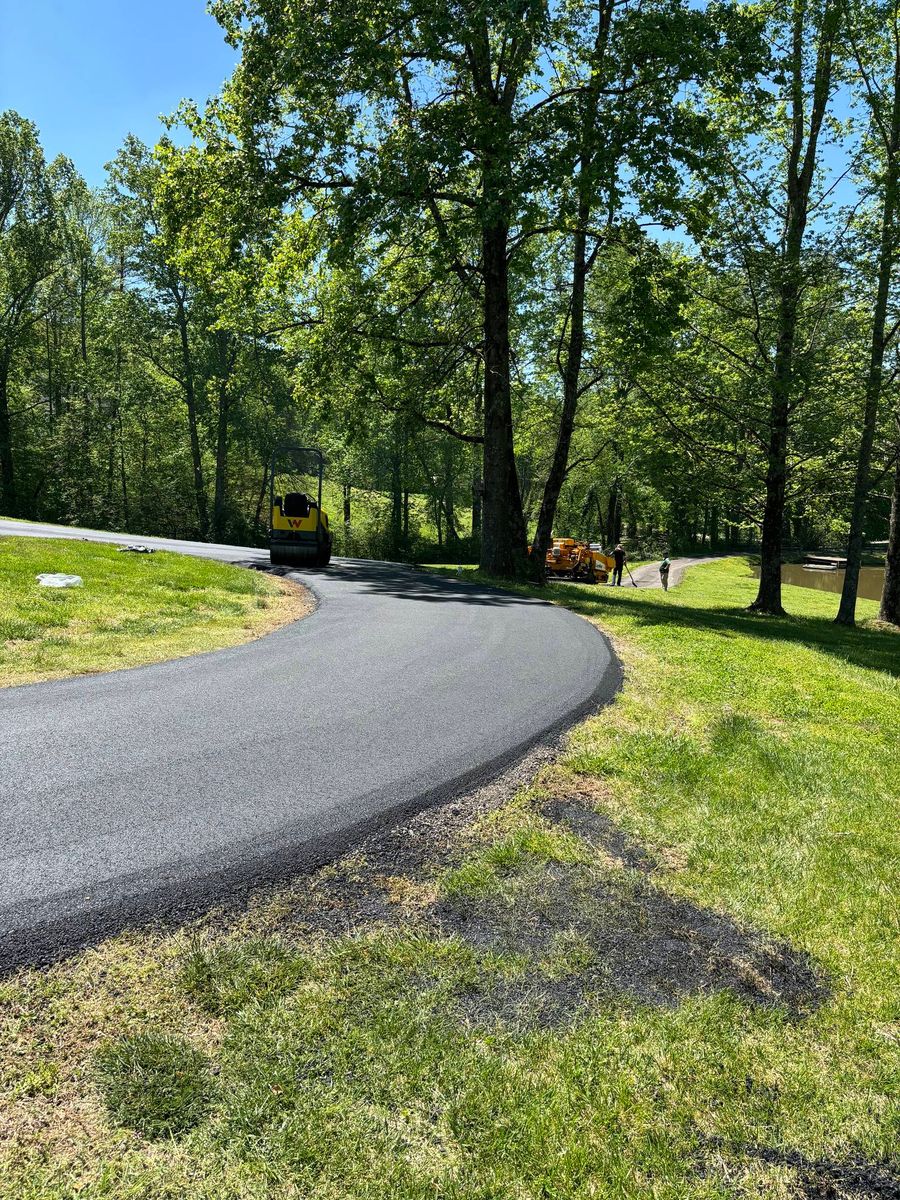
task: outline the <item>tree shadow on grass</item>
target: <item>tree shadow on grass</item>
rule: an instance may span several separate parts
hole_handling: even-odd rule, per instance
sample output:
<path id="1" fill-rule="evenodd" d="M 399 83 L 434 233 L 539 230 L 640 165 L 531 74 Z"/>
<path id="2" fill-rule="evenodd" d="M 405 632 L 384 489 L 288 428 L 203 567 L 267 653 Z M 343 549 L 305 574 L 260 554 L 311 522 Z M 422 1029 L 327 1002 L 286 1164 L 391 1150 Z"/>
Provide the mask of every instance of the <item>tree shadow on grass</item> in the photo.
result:
<path id="1" fill-rule="evenodd" d="M 637 599 L 625 593 L 612 598 L 588 596 L 569 600 L 568 606 L 583 616 L 598 618 L 611 611 L 624 609 L 640 626 L 668 626 L 677 629 L 711 631 L 726 637 L 737 635 L 802 646 L 827 653 L 844 662 L 900 677 L 900 631 L 863 626 L 846 630 L 827 618 L 799 616 L 768 617 L 729 607 L 699 607 L 660 603 L 643 598 Z"/>
<path id="2" fill-rule="evenodd" d="M 831 618 L 794 615 L 773 617 L 752 613 L 745 608 L 722 605 L 701 607 L 651 600 L 646 589 L 587 587 L 568 582 L 556 595 L 565 598 L 561 605 L 583 616 L 600 620 L 609 613 L 623 610 L 640 625 L 714 631 L 726 637 L 739 635 L 804 646 L 827 653 L 845 662 L 900 677 L 900 629 L 862 625 L 852 630 L 836 625 Z M 541 589 L 523 585 L 507 594 L 518 599 L 553 601 L 558 584 Z M 478 572 L 472 581 L 493 593 L 492 581 Z M 428 568 L 439 578 L 438 569 Z"/>

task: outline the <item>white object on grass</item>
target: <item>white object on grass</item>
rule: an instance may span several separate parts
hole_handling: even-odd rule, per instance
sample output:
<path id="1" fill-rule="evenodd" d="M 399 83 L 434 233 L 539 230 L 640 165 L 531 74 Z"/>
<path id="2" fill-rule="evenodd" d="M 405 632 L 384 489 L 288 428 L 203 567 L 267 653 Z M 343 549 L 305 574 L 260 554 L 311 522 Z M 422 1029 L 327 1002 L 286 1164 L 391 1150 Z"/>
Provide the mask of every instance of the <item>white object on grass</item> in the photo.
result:
<path id="1" fill-rule="evenodd" d="M 43 573 L 36 576 L 39 585 L 44 587 L 61 588 L 77 587 L 83 585 L 83 581 L 81 577 L 76 575 L 69 575 L 62 573 Z"/>

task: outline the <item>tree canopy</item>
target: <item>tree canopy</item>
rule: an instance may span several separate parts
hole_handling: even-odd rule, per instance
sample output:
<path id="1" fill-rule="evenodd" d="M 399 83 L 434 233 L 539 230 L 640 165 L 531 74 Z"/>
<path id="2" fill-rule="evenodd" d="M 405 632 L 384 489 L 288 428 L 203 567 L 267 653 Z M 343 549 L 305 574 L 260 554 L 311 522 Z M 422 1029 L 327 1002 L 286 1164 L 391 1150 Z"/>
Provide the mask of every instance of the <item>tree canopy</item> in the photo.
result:
<path id="1" fill-rule="evenodd" d="M 241 60 L 219 96 L 202 108 L 186 103 L 170 118 L 173 136 L 150 148 L 129 137 L 109 167 L 107 186 L 92 192 L 66 159 L 45 163 L 36 128 L 18 113 L 0 116 L 0 471 L 4 512 L 245 543 L 264 537 L 268 456 L 285 439 L 322 444 L 330 464 L 326 490 L 339 550 L 393 557 L 474 559 L 496 576 L 539 578 L 553 533 L 628 542 L 641 553 L 754 545 L 761 552 L 760 611 L 781 611 L 780 564 L 788 547 L 845 547 L 850 558 L 841 619 L 853 622 L 858 569 L 866 542 L 891 539 L 884 616 L 897 621 L 900 591 L 897 359 L 897 158 L 900 136 L 897 10 L 870 0 L 781 0 L 773 5 L 662 0 L 361 5 L 357 0 L 217 0 L 211 8 Z"/>

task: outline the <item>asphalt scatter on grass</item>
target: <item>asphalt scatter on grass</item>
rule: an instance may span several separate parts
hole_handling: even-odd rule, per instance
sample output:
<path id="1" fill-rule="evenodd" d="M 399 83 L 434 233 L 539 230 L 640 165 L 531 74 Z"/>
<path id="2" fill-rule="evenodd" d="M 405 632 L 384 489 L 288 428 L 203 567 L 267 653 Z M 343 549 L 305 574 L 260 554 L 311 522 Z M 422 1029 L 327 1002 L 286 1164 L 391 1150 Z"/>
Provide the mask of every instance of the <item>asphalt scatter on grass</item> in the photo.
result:
<path id="1" fill-rule="evenodd" d="M 534 965 L 521 982 L 530 1000 L 523 1008 L 513 985 L 504 980 L 497 989 L 467 1000 L 469 1014 L 483 1021 L 494 1008 L 501 1019 L 520 1023 L 532 1009 L 542 1024 L 564 1021 L 591 999 L 615 994 L 657 1006 L 672 1006 L 688 995 L 728 989 L 751 1004 L 784 1006 L 793 1016 L 801 1016 L 824 998 L 825 991 L 807 958 L 787 946 L 740 927 L 730 918 L 669 895 L 655 886 L 629 875 L 600 881 L 590 866 L 551 863 L 523 874 L 501 905 L 494 896 L 481 901 L 439 901 L 431 912 L 443 934 L 456 934 L 481 951 L 525 955 Z M 578 964 L 570 973 L 565 970 L 566 950 L 573 951 Z M 552 970 L 556 953 L 564 960 L 558 973 Z"/>
<path id="2" fill-rule="evenodd" d="M 644 873 L 650 873 L 659 867 L 658 861 L 638 842 L 631 838 L 614 823 L 610 817 L 594 808 L 584 793 L 576 793 L 567 797 L 551 799 L 542 807 L 542 815 L 555 824 L 562 825 L 592 846 L 605 852 L 628 867 Z"/>
<path id="3" fill-rule="evenodd" d="M 308 876 L 302 876 L 290 895 L 289 912 L 282 922 L 282 931 L 287 935 L 306 932 L 323 932 L 337 936 L 385 925 L 395 928 L 422 918 L 422 895 L 434 890 L 434 880 L 443 868 L 456 861 L 477 838 L 472 829 L 473 823 L 505 804 L 520 790 L 531 786 L 540 772 L 555 762 L 560 747 L 557 741 L 548 741 L 533 748 L 528 754 L 487 783 L 450 802 L 427 808 L 410 819 L 372 833 L 361 842 L 356 851 Z M 390 880 L 409 885 L 404 903 L 401 889 L 386 886 Z"/>
<path id="4" fill-rule="evenodd" d="M 810 1158 L 795 1150 L 755 1146 L 727 1147 L 728 1158 L 751 1159 L 775 1167 L 789 1167 L 795 1174 L 798 1200 L 900 1200 L 900 1165 L 889 1161 L 875 1162 L 856 1156 L 842 1160 Z M 726 1148 L 721 1141 L 711 1140 L 711 1147 L 721 1151 Z"/>
<path id="5" fill-rule="evenodd" d="M 543 764 L 539 756 L 472 796 L 422 813 L 409 822 L 369 838 L 359 853 L 321 872 L 291 911 L 291 925 L 338 936 L 378 926 L 405 927 L 441 937 L 457 937 L 487 959 L 500 954 L 516 957 L 524 966 L 511 975 L 485 969 L 483 977 L 457 998 L 459 1017 L 469 1023 L 530 1028 L 569 1024 L 587 1005 L 624 999 L 668 1008 L 690 995 L 729 990 L 748 1004 L 783 1007 L 793 1018 L 801 1018 L 825 1000 L 828 986 L 807 955 L 758 931 L 742 927 L 730 917 L 669 894 L 653 878 L 663 869 L 656 855 L 629 836 L 592 802 L 589 790 L 554 788 L 535 811 L 546 823 L 574 834 L 596 852 L 596 862 L 530 861 L 504 878 L 499 894 L 443 896 L 437 883 L 444 869 L 465 860 L 466 851 L 484 848 L 484 835 L 473 832 L 473 819 L 498 808 L 514 788 L 530 781 Z"/>
<path id="6" fill-rule="evenodd" d="M 900 1200 L 900 1176 L 885 1164 L 867 1163 L 858 1159 L 847 1162 L 838 1162 L 823 1160 L 806 1161 L 799 1155 L 786 1154 L 781 1160 L 796 1166 L 804 1200 L 840 1200 L 862 1198 L 866 1200 Z"/>

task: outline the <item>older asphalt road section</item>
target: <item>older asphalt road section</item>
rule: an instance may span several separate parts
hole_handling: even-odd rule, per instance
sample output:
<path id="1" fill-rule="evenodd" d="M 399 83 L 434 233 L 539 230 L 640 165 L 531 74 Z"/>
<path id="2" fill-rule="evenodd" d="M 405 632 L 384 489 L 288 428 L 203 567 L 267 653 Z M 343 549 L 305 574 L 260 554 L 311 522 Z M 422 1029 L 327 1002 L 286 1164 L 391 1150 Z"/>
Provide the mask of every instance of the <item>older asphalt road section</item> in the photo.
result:
<path id="1" fill-rule="evenodd" d="M 314 615 L 243 646 L 163 664 L 0 690 L 0 970 L 45 961 L 131 923 L 154 917 L 183 918 L 344 850 L 370 826 L 463 791 L 612 696 L 620 683 L 620 669 L 603 637 L 588 622 L 548 604 L 383 563 L 338 559 L 327 571 L 297 573 L 320 600 Z M 266 554 L 242 548 L 149 539 L 0 521 L 0 533 L 142 543 L 233 561 L 266 561 Z"/>

